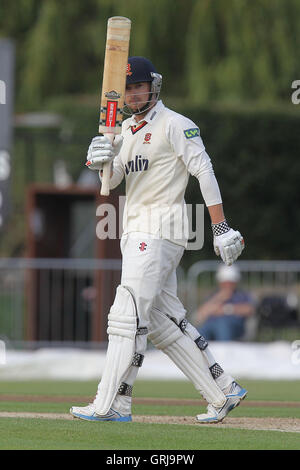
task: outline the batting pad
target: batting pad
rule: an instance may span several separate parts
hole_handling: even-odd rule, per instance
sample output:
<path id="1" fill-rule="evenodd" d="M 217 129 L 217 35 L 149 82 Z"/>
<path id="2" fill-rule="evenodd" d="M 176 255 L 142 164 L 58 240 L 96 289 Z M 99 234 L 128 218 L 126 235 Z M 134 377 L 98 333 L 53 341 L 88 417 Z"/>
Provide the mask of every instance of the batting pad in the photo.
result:
<path id="1" fill-rule="evenodd" d="M 148 337 L 156 348 L 161 349 L 177 366 L 194 385 L 197 391 L 199 391 L 206 401 L 214 406 L 219 407 L 223 405 L 226 399 L 225 396 L 214 380 L 211 374 L 206 360 L 201 351 L 193 340 L 182 332 L 178 325 L 168 317 L 154 307 L 151 311 L 150 331 Z"/>
<path id="2" fill-rule="evenodd" d="M 109 336 L 109 340 L 104 370 L 95 401 L 96 413 L 100 415 L 105 415 L 109 410 L 115 397 L 123 378 L 127 373 L 132 363 L 135 351 L 135 340 L 137 329 L 137 318 L 134 300 L 129 290 L 122 286 L 118 286 L 115 299 L 108 316 L 108 327 L 107 332 Z"/>

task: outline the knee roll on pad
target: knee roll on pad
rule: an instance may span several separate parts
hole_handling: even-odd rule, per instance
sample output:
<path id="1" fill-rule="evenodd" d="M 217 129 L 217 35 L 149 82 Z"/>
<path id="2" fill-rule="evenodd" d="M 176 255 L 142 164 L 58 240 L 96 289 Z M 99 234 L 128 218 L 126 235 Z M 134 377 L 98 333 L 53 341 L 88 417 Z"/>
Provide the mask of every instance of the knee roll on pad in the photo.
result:
<path id="1" fill-rule="evenodd" d="M 116 298 L 108 316 L 108 323 L 107 334 L 113 336 L 115 335 L 133 340 L 135 338 L 137 327 L 137 320 L 135 310 L 135 306 L 131 298 L 131 294 L 125 289 L 121 286 L 119 286 Z M 123 304 L 120 301 L 121 299 L 125 301 Z"/>
<path id="2" fill-rule="evenodd" d="M 182 335 L 182 333 L 176 324 L 170 319 L 165 315 L 161 313 L 158 309 L 153 308 L 152 311 L 155 314 L 151 315 L 150 325 L 150 329 L 148 337 L 157 349 L 163 350 L 178 340 Z"/>
<path id="3" fill-rule="evenodd" d="M 127 289 L 122 286 L 118 286 L 116 296 L 113 304 L 110 310 L 108 317 L 108 323 L 107 334 L 113 336 L 118 336 L 126 338 L 133 340 L 135 338 L 137 327 L 137 318 L 135 305 L 134 300 L 131 294 Z"/>

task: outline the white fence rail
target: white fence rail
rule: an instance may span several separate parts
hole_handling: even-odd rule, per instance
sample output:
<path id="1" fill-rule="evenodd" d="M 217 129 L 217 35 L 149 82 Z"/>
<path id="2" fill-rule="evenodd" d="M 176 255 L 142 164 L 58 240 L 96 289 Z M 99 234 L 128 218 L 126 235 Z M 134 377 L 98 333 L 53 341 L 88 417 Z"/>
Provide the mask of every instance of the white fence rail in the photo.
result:
<path id="1" fill-rule="evenodd" d="M 46 345 L 61 345 L 92 346 L 92 306 L 95 294 L 95 274 L 100 272 L 104 274 L 108 286 L 117 283 L 121 272 L 121 260 L 65 259 L 2 259 L 0 261 L 0 339 L 12 344 L 23 343 L 28 338 L 26 334 L 33 298 L 35 310 L 38 314 L 30 320 L 35 322 L 36 333 L 39 343 Z M 260 299 L 267 295 L 285 295 L 298 310 L 300 294 L 300 261 L 238 261 L 237 265 L 242 275 L 242 286 L 253 293 L 256 298 Z M 186 273 L 180 266 L 178 272 L 178 293 L 191 319 L 195 310 L 216 287 L 215 274 L 220 263 L 216 261 L 199 261 L 190 267 Z M 110 305 L 113 301 L 111 289 L 104 292 L 107 298 L 106 305 Z M 29 289 L 36 289 L 35 296 Z M 32 299 L 28 305 L 28 298 Z M 34 282 L 31 280 L 34 273 Z"/>
<path id="2" fill-rule="evenodd" d="M 35 338 L 42 343 L 50 343 L 81 344 L 92 340 L 92 330 L 94 322 L 96 293 L 95 280 L 97 275 L 106 273 L 103 277 L 103 285 L 110 287 L 117 284 L 121 271 L 121 261 L 110 259 L 104 260 L 82 259 L 0 259 L 0 339 L 13 343 L 22 342 L 34 334 Z M 109 297 L 110 291 L 109 287 L 103 296 Z M 102 306 L 105 300 L 109 303 L 112 299 L 103 299 Z"/>

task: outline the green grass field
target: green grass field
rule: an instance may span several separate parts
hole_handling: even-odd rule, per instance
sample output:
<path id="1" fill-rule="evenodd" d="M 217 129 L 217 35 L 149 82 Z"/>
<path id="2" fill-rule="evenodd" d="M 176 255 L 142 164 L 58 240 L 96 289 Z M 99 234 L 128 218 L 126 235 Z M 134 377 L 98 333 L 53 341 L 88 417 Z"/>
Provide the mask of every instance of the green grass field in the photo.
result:
<path id="1" fill-rule="evenodd" d="M 11 417 L 1 417 L 2 412 L 63 413 L 68 413 L 70 406 L 74 403 L 67 397 L 86 397 L 92 399 L 97 386 L 96 382 L 0 382 L 0 449 L 26 449 L 39 450 L 54 449 L 85 450 L 91 449 L 100 450 L 246 450 L 300 450 L 300 432 L 279 431 L 235 428 L 182 424 L 133 423 L 91 423 L 78 420 Z M 241 406 L 230 412 L 230 420 L 244 418 L 262 418 L 266 421 L 275 418 L 300 420 L 300 382 L 284 382 L 242 381 L 248 390 L 248 397 Z M 198 399 L 199 395 L 188 382 L 159 382 L 137 381 L 134 388 L 134 398 L 171 398 L 171 404 L 162 403 L 152 404 L 134 403 L 133 408 L 133 415 L 188 416 L 192 417 L 204 411 L 204 405 L 172 403 L 173 399 Z M 88 404 L 83 400 L 82 405 Z"/>

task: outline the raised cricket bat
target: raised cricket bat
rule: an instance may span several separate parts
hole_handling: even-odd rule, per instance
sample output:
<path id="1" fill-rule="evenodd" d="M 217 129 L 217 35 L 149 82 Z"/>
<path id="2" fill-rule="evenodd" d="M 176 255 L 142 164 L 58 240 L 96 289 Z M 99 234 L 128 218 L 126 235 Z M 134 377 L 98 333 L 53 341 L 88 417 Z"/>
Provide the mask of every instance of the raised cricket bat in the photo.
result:
<path id="1" fill-rule="evenodd" d="M 131 21 L 125 17 L 116 16 L 108 19 L 107 28 L 107 34 L 104 65 L 101 100 L 99 129 L 99 133 L 106 135 L 112 142 L 116 134 L 121 134 L 122 116 L 122 111 L 124 104 L 126 81 L 126 70 L 128 61 L 129 43 L 130 39 Z M 103 168 L 101 195 L 109 196 L 109 184 L 111 168 L 111 163 L 106 163 Z"/>

